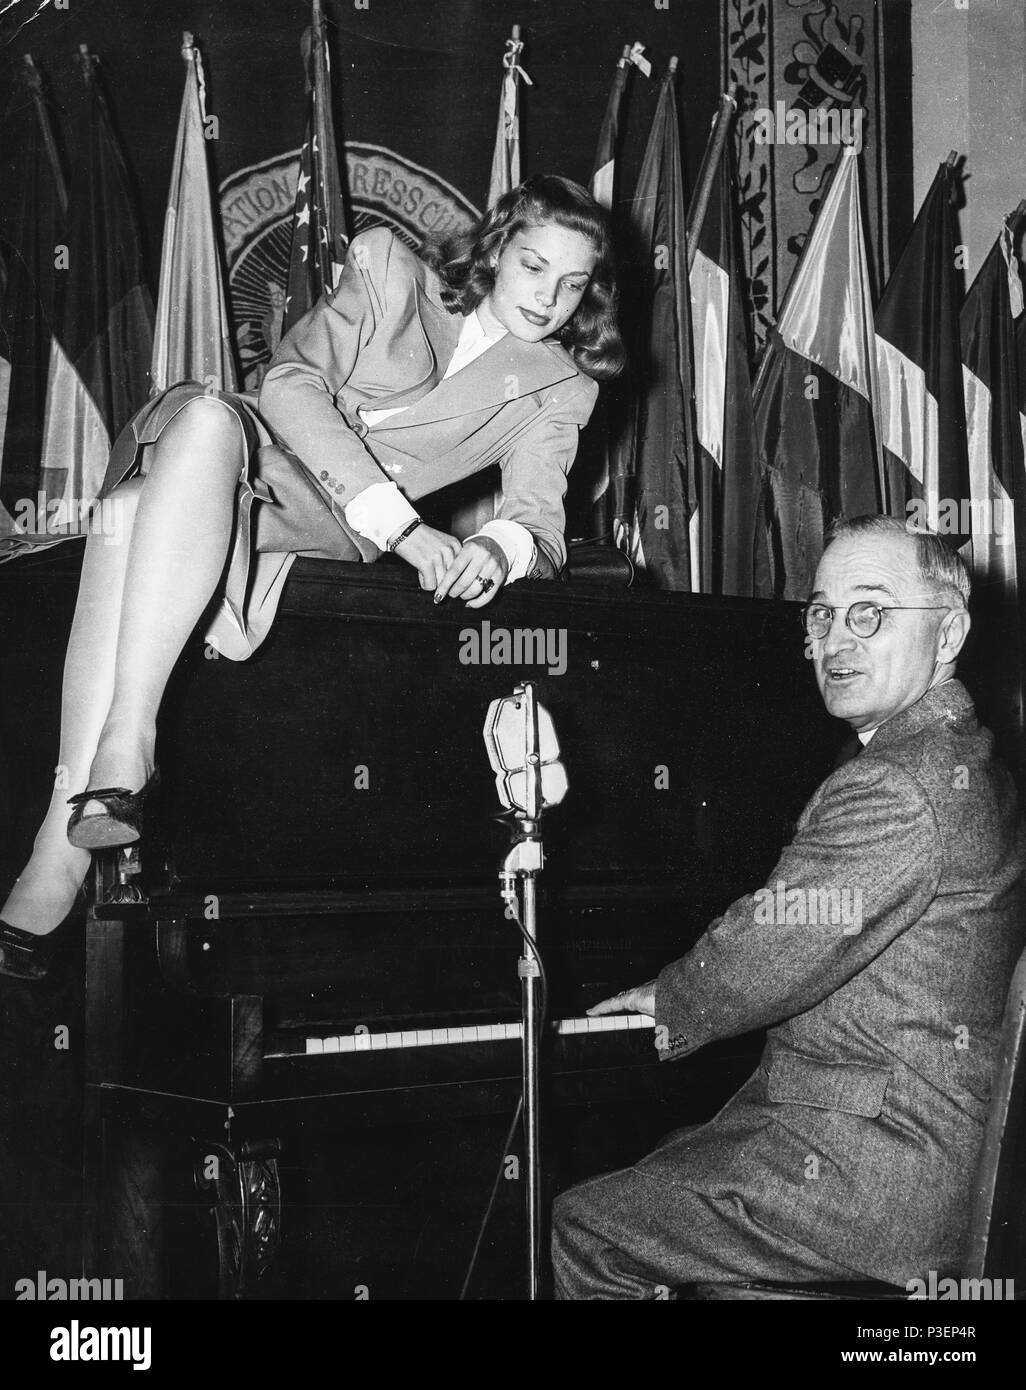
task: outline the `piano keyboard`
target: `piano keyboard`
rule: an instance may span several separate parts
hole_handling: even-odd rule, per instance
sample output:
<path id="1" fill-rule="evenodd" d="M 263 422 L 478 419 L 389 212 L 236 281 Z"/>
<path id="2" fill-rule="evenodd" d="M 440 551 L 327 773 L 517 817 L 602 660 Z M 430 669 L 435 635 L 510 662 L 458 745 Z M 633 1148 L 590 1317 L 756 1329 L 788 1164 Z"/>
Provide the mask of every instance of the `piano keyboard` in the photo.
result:
<path id="1" fill-rule="evenodd" d="M 522 1037 L 522 1021 L 515 1022 L 377 1032 L 367 1030 L 332 1036 L 306 1036 L 305 1041 L 305 1055 L 331 1055 L 421 1048 L 434 1046 L 509 1041 L 520 1041 Z M 554 1036 L 597 1034 L 654 1028 L 654 1017 L 642 1014 L 627 1014 L 558 1019 L 547 1025 L 547 1031 Z M 271 1058 L 285 1054 L 270 1053 Z"/>

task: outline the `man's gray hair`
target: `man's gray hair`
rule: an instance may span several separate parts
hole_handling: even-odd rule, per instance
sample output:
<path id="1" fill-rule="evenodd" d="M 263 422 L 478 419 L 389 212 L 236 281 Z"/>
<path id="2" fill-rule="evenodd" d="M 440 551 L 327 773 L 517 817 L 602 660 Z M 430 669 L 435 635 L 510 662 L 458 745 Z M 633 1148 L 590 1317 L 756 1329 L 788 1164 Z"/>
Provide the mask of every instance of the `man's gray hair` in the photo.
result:
<path id="1" fill-rule="evenodd" d="M 957 601 L 955 606 L 968 608 L 971 592 L 971 579 L 967 568 L 961 558 L 940 536 L 924 527 L 910 524 L 893 517 L 881 515 L 863 515 L 854 518 L 837 520 L 830 525 L 826 535 L 824 549 L 836 540 L 872 534 L 898 535 L 915 541 L 918 566 L 923 582 L 931 591 L 940 592 Z"/>

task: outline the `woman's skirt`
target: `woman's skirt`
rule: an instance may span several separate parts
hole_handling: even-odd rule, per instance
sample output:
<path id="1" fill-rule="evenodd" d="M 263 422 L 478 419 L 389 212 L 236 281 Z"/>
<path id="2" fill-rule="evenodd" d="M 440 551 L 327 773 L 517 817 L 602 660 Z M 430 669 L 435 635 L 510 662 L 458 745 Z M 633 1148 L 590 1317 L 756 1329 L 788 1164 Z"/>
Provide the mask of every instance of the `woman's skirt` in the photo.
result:
<path id="1" fill-rule="evenodd" d="M 232 544 L 220 592 L 220 603 L 205 638 L 216 651 L 233 660 L 244 660 L 255 651 L 269 633 L 291 565 L 298 554 L 337 560 L 376 560 L 378 548 L 348 527 L 341 511 L 318 486 L 306 468 L 276 438 L 255 410 L 255 398 L 220 392 L 215 397 L 239 419 L 244 442 L 244 460 L 238 484 Z M 194 398 L 211 398 L 211 392 L 197 382 L 177 384 L 148 401 L 126 425 L 114 443 L 99 498 L 107 497 L 119 483 L 143 470 L 142 446 L 156 442 L 166 425 Z"/>

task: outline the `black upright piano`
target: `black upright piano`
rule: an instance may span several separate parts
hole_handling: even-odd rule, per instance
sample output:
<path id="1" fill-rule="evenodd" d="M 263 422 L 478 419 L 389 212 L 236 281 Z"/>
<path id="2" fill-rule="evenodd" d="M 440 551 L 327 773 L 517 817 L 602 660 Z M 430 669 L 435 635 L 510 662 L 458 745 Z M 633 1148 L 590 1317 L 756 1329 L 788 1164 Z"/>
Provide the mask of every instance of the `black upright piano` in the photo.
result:
<path id="1" fill-rule="evenodd" d="M 481 734 L 488 703 L 529 679 L 555 724 L 571 789 L 545 819 L 538 930 L 549 982 L 549 1022 L 543 1056 L 544 1142 L 549 1190 L 640 1154 L 662 1131 L 709 1117 L 752 1069 L 759 1039 L 732 1040 L 672 1065 L 656 1063 L 651 1028 L 583 1022 L 591 1003 L 649 977 L 686 950 L 720 910 L 764 880 L 811 791 L 829 769 L 844 731 L 823 713 L 793 605 L 677 594 L 587 582 L 517 584 L 484 611 L 431 602 L 405 567 L 297 561 L 271 638 L 249 663 L 231 664 L 195 638 L 182 660 L 162 709 L 158 753 L 164 783 L 141 853 L 144 903 L 119 903 L 114 868 L 105 864 L 86 932 L 86 1274 L 127 1278 L 126 1296 L 454 1297 L 498 1164 L 508 1176 L 478 1274 L 477 1295 L 518 1296 L 516 1155 L 503 1149 L 520 1088 L 518 932 L 504 915 L 496 873 L 510 843 Z M 23 729 L 30 710 L 34 740 L 56 739 L 59 665 L 75 591 L 75 547 L 6 566 L 0 577 L 0 657 L 4 689 L 21 693 L 0 711 L 0 746 L 12 866 L 27 852 L 53 761 L 27 755 Z"/>

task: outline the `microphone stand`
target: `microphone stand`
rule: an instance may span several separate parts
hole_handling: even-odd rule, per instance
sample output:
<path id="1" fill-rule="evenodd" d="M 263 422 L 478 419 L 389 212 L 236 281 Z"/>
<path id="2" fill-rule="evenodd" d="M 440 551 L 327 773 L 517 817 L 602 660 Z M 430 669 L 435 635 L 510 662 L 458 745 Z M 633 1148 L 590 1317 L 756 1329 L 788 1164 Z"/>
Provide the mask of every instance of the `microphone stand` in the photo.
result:
<path id="1" fill-rule="evenodd" d="M 540 1150 L 539 1055 L 542 1016 L 541 973 L 539 962 L 527 939 L 517 966 L 521 985 L 523 1105 L 526 1170 L 527 1297 L 534 1302 L 538 1297 L 541 1244 L 541 1175 Z M 537 707 L 533 683 L 527 682 L 515 688 L 514 694 L 524 701 L 527 780 L 526 811 L 515 811 L 512 846 L 499 873 L 502 896 L 507 905 L 507 914 L 517 916 L 517 881 L 521 884 L 523 908 L 522 927 L 532 943 L 537 943 L 537 875 L 545 862 L 539 828 L 543 802 Z"/>

